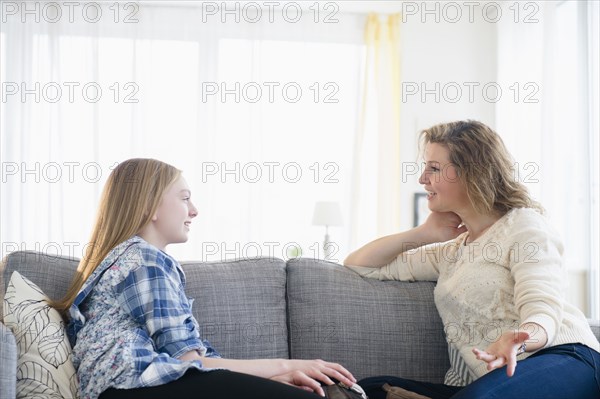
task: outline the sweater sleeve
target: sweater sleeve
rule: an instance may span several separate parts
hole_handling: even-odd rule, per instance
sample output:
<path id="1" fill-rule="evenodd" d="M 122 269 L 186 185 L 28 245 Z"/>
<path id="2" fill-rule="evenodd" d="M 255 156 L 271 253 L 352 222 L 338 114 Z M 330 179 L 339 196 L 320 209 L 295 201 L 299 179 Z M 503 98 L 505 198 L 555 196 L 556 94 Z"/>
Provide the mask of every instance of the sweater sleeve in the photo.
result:
<path id="1" fill-rule="evenodd" d="M 511 247 L 510 256 L 511 274 L 515 282 L 514 291 L 515 306 L 520 318 L 520 325 L 532 322 L 544 327 L 547 335 L 547 341 L 544 347 L 551 346 L 561 324 L 563 317 L 564 289 L 565 273 L 563 259 L 563 245 L 558 235 L 549 225 L 543 217 L 532 210 L 527 209 L 520 211 L 511 228 Z M 536 331 L 529 331 L 532 340 L 536 340 Z"/>
<path id="2" fill-rule="evenodd" d="M 393 261 L 386 265 L 381 267 L 346 266 L 364 277 L 382 280 L 417 281 L 437 281 L 439 274 L 439 270 L 440 262 L 445 258 L 452 255 L 456 248 L 456 239 L 448 242 L 431 244 L 407 251 L 398 255 Z"/>

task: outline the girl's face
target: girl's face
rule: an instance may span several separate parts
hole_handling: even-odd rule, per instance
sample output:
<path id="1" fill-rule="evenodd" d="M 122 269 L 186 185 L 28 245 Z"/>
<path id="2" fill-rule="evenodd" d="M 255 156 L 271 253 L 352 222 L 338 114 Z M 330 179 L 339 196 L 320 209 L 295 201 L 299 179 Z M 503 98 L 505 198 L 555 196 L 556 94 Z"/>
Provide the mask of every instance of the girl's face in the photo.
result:
<path id="1" fill-rule="evenodd" d="M 454 165 L 450 163 L 449 156 L 449 152 L 447 148 L 437 143 L 427 143 L 424 151 L 425 168 L 419 179 L 419 183 L 424 185 L 424 189 L 428 192 L 428 206 L 431 211 L 442 212 L 453 212 L 458 214 L 462 213 L 461 211 L 470 206 L 465 187 L 463 183 L 460 179 Z"/>
<path id="2" fill-rule="evenodd" d="M 187 242 L 191 221 L 198 213 L 196 208 L 191 201 L 191 192 L 184 178 L 180 176 L 166 191 L 163 195 L 161 202 L 152 220 L 154 227 L 156 238 L 162 246 L 163 251 L 165 246 L 172 243 L 180 243 Z"/>

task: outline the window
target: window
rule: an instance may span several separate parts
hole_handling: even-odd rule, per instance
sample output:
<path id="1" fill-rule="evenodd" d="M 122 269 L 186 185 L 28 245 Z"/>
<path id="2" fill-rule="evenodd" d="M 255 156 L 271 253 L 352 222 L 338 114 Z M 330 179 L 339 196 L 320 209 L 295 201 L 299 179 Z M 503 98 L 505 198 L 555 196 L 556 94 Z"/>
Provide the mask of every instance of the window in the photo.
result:
<path id="1" fill-rule="evenodd" d="M 0 32 L 0 60 L 5 60 L 5 45 L 6 47 L 5 38 L 5 34 L 2 32 Z M 6 73 L 5 68 L 0 68 L 0 85 L 3 85 L 6 81 Z M 0 102 L 0 115 L 5 115 L 4 103 L 3 98 Z M 0 127 L 4 132 L 5 126 L 5 118 L 0 118 Z M 4 92 L 4 89 L 1 90 Z"/>
<path id="2" fill-rule="evenodd" d="M 205 184 L 195 184 L 201 195 L 210 195 L 210 204 L 197 223 L 206 228 L 203 239 L 212 241 L 212 246 L 223 246 L 228 252 L 241 252 L 243 257 L 258 255 L 286 258 L 289 247 L 300 245 L 303 257 L 323 256 L 320 248 L 325 228 L 310 225 L 315 201 L 327 200 L 344 202 L 350 191 L 352 146 L 357 114 L 359 85 L 358 80 L 362 54 L 360 45 L 266 40 L 224 39 L 219 41 L 218 74 L 216 82 L 203 82 L 207 105 L 215 107 L 217 124 L 211 132 L 200 133 L 213 136 L 205 142 L 211 149 L 203 164 Z M 341 233 L 331 228 L 332 239 L 337 245 L 337 260 L 341 261 L 340 253 L 346 250 Z M 251 204 L 248 210 L 240 204 Z"/>
<path id="3" fill-rule="evenodd" d="M 598 92 L 600 85 L 598 81 L 598 2 L 562 2 L 540 2 L 539 22 L 529 23 L 514 23 L 507 21 L 498 25 L 498 75 L 501 82 L 509 86 L 516 83 L 522 86 L 532 83 L 537 90 L 521 94 L 531 94 L 530 101 L 523 100 L 496 105 L 496 125 L 519 166 L 520 180 L 526 184 L 534 197 L 542 203 L 553 226 L 561 236 L 564 246 L 564 258 L 568 281 L 567 299 L 578 307 L 589 317 L 599 318 L 600 288 L 598 230 L 599 223 L 598 200 L 599 181 L 598 152 Z"/>
<path id="4" fill-rule="evenodd" d="M 595 319 L 600 319 L 600 248 L 599 244 L 600 238 L 599 228 L 600 222 L 600 144 L 599 136 L 600 132 L 599 110 L 600 104 L 600 4 L 596 2 L 587 2 L 587 48 L 588 60 L 587 65 L 588 69 L 587 74 L 589 80 L 588 87 L 591 91 L 588 95 L 589 100 L 588 107 L 588 116 L 591 160 L 590 164 L 591 210 L 590 219 L 592 223 L 590 241 L 592 245 L 590 249 L 590 274 L 589 278 L 590 294 L 589 298 L 590 308 L 589 315 Z"/>
<path id="5" fill-rule="evenodd" d="M 570 275 L 570 298 L 590 317 L 599 318 L 598 294 L 600 290 L 598 256 L 599 249 L 598 238 L 598 114 L 598 39 L 597 35 L 598 11 L 592 13 L 591 4 L 564 1 L 556 5 L 555 14 L 556 27 L 554 35 L 552 86 L 554 92 L 551 116 L 552 135 L 541 137 L 553 152 L 547 154 L 546 162 L 557 184 L 548 180 L 544 191 L 547 207 L 562 235 L 565 245 L 565 258 Z M 596 35 L 592 34 L 595 22 Z"/>
<path id="6" fill-rule="evenodd" d="M 88 26 L 53 25 L 53 34 L 44 31 L 45 24 L 36 25 L 17 39 L 26 51 L 11 48 L 8 58 L 2 41 L 2 79 L 8 64 L 21 60 L 28 68 L 17 68 L 24 75 L 10 78 L 25 81 L 29 87 L 39 81 L 44 97 L 36 101 L 2 103 L 2 114 L 9 108 L 28 113 L 27 124 L 21 118 L 11 118 L 16 135 L 2 127 L 2 159 L 19 167 L 3 186 L 1 214 L 2 253 L 26 249 L 81 257 L 90 234 L 103 184 L 115 163 L 130 157 L 154 157 L 180 167 L 193 191 L 192 198 L 199 210 L 188 244 L 170 247 L 170 253 L 179 259 L 218 260 L 260 255 L 284 258 L 296 253 L 290 246 L 299 246 L 304 257 L 322 256 L 320 248 L 324 227 L 311 225 L 315 201 L 330 200 L 343 202 L 349 195 L 353 138 L 357 115 L 360 67 L 362 62 L 361 24 L 350 24 L 351 38 L 341 41 L 322 39 L 311 32 L 310 39 L 279 38 L 276 27 L 266 26 L 270 32 L 250 40 L 239 26 L 229 29 L 218 22 L 213 36 L 202 35 L 193 29 L 208 29 L 183 8 L 175 8 L 179 23 L 168 25 L 170 32 L 157 38 L 154 27 L 135 26 L 135 34 L 89 35 Z M 346 250 L 341 231 L 331 228 L 332 241 L 338 244 L 337 260 Z M 43 89 L 47 82 L 62 89 L 60 101 L 52 102 L 57 92 Z M 65 82 L 75 82 L 72 102 Z M 150 6 L 143 12 L 162 14 Z M 140 21 L 153 20 L 144 14 Z"/>

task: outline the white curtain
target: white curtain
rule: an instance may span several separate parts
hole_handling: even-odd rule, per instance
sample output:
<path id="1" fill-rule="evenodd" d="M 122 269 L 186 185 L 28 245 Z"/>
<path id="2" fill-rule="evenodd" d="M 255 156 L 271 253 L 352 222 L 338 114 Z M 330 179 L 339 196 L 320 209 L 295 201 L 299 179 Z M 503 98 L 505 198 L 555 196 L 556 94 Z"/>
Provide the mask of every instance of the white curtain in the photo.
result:
<path id="1" fill-rule="evenodd" d="M 23 24 L 20 13 L 8 16 L 1 28 L 3 102 L 1 147 L 2 173 L 0 236 L 3 254 L 21 248 L 80 257 L 91 230 L 102 186 L 114 165 L 130 157 L 154 157 L 170 163 L 183 170 L 199 210 L 188 245 L 174 246 L 171 252 L 180 259 L 217 260 L 258 255 L 285 258 L 289 246 L 300 245 L 304 256 L 318 256 L 322 228 L 310 224 L 315 201 L 338 200 L 347 213 L 353 138 L 357 114 L 364 14 L 335 13 L 336 23 L 323 23 L 333 10 L 321 8 L 319 16 L 304 7 L 302 19 L 290 23 L 295 11 L 290 8 L 286 20 L 278 8 L 271 22 L 264 10 L 260 21 L 237 20 L 231 15 L 212 14 L 199 3 L 139 3 L 101 3 L 101 17 L 96 23 L 93 6 L 83 19 L 81 5 L 74 9 L 74 21 L 69 21 L 66 7 L 59 22 L 32 22 L 33 15 Z M 220 89 L 233 90 L 238 82 L 241 101 Z M 44 7 L 42 2 L 30 2 L 27 7 Z M 262 89 L 262 100 L 256 101 L 256 88 Z M 342 240 L 340 231 L 333 231 L 333 240 Z M 338 260 L 348 244 L 341 242 Z M 296 99 L 298 86 L 303 93 Z"/>
<path id="2" fill-rule="evenodd" d="M 400 46 L 399 42 L 400 14 L 381 16 L 370 13 L 365 28 L 366 55 L 362 78 L 363 81 L 359 124 L 355 140 L 352 188 L 351 224 L 349 231 L 351 248 L 356 248 L 377 237 L 398 232 L 400 227 L 400 206 L 412 206 L 412 204 L 402 204 L 400 200 L 401 171 L 399 154 L 400 148 Z"/>

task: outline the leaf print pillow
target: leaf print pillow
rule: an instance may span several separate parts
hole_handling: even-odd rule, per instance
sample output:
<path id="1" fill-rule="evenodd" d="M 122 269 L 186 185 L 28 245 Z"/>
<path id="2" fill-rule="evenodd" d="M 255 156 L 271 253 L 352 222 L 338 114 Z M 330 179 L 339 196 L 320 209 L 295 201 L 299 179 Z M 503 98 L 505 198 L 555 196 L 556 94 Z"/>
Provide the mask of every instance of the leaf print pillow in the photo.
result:
<path id="1" fill-rule="evenodd" d="M 17 372 L 17 398 L 38 398 L 55 399 L 66 398 L 73 399 L 78 397 L 78 382 L 71 358 L 71 348 L 66 334 L 64 322 L 58 312 L 48 305 L 46 296 L 35 284 L 15 271 L 11 276 L 4 299 L 4 322 L 12 331 L 15 337 L 18 349 Z"/>

